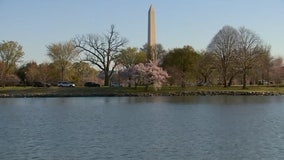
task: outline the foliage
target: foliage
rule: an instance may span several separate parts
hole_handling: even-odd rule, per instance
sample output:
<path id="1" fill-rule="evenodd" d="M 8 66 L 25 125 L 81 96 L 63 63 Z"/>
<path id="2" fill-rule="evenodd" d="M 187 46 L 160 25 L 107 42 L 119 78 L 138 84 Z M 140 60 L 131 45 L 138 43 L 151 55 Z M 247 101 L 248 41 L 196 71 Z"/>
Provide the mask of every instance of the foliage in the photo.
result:
<path id="1" fill-rule="evenodd" d="M 213 73 L 215 70 L 215 64 L 214 62 L 215 60 L 213 55 L 203 51 L 199 53 L 199 59 L 197 61 L 196 67 L 196 71 L 201 78 L 199 78 L 199 83 L 207 84 L 208 83 L 212 81 L 211 77 Z"/>
<path id="2" fill-rule="evenodd" d="M 39 72 L 37 63 L 35 62 L 30 62 L 29 64 L 28 62 L 26 69 L 27 67 L 26 73 L 25 71 L 26 80 L 30 82 L 38 81 L 36 80 L 39 79 L 40 76 L 39 75 L 40 72 Z"/>
<path id="3" fill-rule="evenodd" d="M 153 85 L 154 89 L 159 89 L 161 88 L 163 83 L 165 83 L 167 78 L 169 77 L 166 71 L 165 71 L 160 67 L 157 66 L 157 64 L 151 61 L 150 62 L 145 64 L 141 63 L 138 64 L 134 66 L 132 70 L 132 74 L 136 82 L 142 84 L 146 86 L 146 90 L 148 90 L 148 86 L 151 85 Z"/>
<path id="4" fill-rule="evenodd" d="M 154 51 L 156 55 L 155 59 L 156 59 L 158 64 L 160 64 L 163 60 L 164 57 L 166 53 L 166 51 L 162 45 L 163 44 L 156 44 L 156 46 L 154 46 Z M 147 59 L 150 60 L 154 57 L 151 57 L 151 55 L 149 55 L 149 50 L 153 50 L 153 48 L 149 48 L 151 47 L 147 44 L 149 43 L 145 43 L 141 49 L 139 49 L 147 55 Z"/>
<path id="5" fill-rule="evenodd" d="M 82 85 L 83 87 L 84 82 L 91 81 L 95 81 L 95 77 L 97 73 L 97 72 L 94 68 L 90 67 L 90 65 L 88 63 L 84 62 L 80 61 L 82 62 L 77 62 L 72 65 L 73 70 L 72 74 L 73 72 L 74 81 L 78 83 L 77 85 Z"/>
<path id="6" fill-rule="evenodd" d="M 101 35 L 93 34 L 78 36 L 71 41 L 60 43 L 53 43 L 47 46 L 48 51 L 47 55 L 53 61 L 50 63 L 44 63 L 38 64 L 32 61 L 25 64 L 18 68 L 19 63 L 24 54 L 21 45 L 13 41 L 4 41 L 0 43 L 0 82 L 2 86 L 15 84 L 20 80 L 26 84 L 30 84 L 34 81 L 49 82 L 56 82 L 64 79 L 75 83 L 81 85 L 86 81 L 99 81 L 96 78 L 97 70 L 89 66 L 93 64 L 99 69 L 103 71 L 97 77 L 104 79 L 104 83 L 108 86 L 110 80 L 115 80 L 124 85 L 128 82 L 130 87 L 134 79 L 138 83 L 142 84 L 146 86 L 153 85 L 157 89 L 162 83 L 157 82 L 157 86 L 149 77 L 155 77 L 149 73 L 143 76 L 138 74 L 133 76 L 133 72 L 134 66 L 146 70 L 150 70 L 147 62 L 163 67 L 169 75 L 167 80 L 172 86 L 179 85 L 186 88 L 186 84 L 221 84 L 226 87 L 232 84 L 242 84 L 244 89 L 249 81 L 250 86 L 257 84 L 260 81 L 279 86 L 283 83 L 284 75 L 284 70 L 282 58 L 273 58 L 270 54 L 271 49 L 269 45 L 265 46 L 259 36 L 252 31 L 244 27 L 239 28 L 238 30 L 230 26 L 225 26 L 219 30 L 210 43 L 205 51 L 197 53 L 191 46 L 185 46 L 182 48 L 175 48 L 168 51 L 164 50 L 161 44 L 155 45 L 155 51 L 157 55 L 157 61 L 151 62 L 148 54 L 149 47 L 147 43 L 140 49 L 132 47 L 124 48 L 127 43 L 126 39 L 122 37 L 114 30 L 114 26 L 112 25 L 109 32 Z M 75 61 L 80 52 L 85 53 L 86 57 L 81 61 Z M 82 62 L 86 60 L 92 63 Z M 145 73 L 136 69 L 140 73 Z"/>
<path id="7" fill-rule="evenodd" d="M 170 50 L 168 54 L 164 57 L 162 65 L 169 73 L 172 78 L 172 82 L 175 83 L 179 80 L 181 81 L 181 86 L 185 88 L 185 83 L 191 80 L 191 81 L 195 81 L 196 77 L 195 68 L 196 63 L 199 57 L 199 56 L 195 50 L 190 46 L 185 46 L 182 48 L 176 48 L 172 50 Z"/>
<path id="8" fill-rule="evenodd" d="M 32 61 L 31 62 L 24 64 L 17 70 L 17 74 L 18 76 L 21 80 L 24 85 L 32 85 L 33 82 L 37 81 L 44 82 L 44 83 L 52 81 L 55 74 L 54 70 L 49 63 L 45 63 L 37 64 L 36 62 Z"/>
<path id="9" fill-rule="evenodd" d="M 139 52 L 137 48 L 133 48 L 129 47 L 125 49 L 122 49 L 120 54 L 117 56 L 116 63 L 121 64 L 124 68 L 128 69 L 137 64 L 142 63 L 146 63 L 146 54 L 144 52 L 140 51 Z"/>
<path id="10" fill-rule="evenodd" d="M 272 66 L 270 71 L 270 75 L 271 79 L 272 80 L 278 85 L 282 83 L 282 81 L 284 78 L 284 70 L 283 59 L 280 57 L 277 58 L 272 60 Z"/>
<path id="11" fill-rule="evenodd" d="M 47 83 L 45 82 L 51 81 L 51 73 L 49 73 L 49 69 L 50 67 L 48 66 L 51 66 L 47 63 L 42 63 L 38 65 L 39 77 L 39 81 L 43 82 Z"/>
<path id="12" fill-rule="evenodd" d="M 60 71 L 61 75 L 61 79 L 62 81 L 65 79 L 64 74 L 70 64 L 71 61 L 78 56 L 79 52 L 75 48 L 74 44 L 70 41 L 69 42 L 53 44 L 47 46 L 48 52 L 48 54 L 47 55 L 55 62 L 56 66 Z"/>
<path id="13" fill-rule="evenodd" d="M 20 77 L 21 81 L 25 83 L 25 85 L 32 85 L 33 82 L 38 81 L 46 83 L 51 83 L 55 84 L 59 81 L 61 80 L 61 79 L 58 73 L 57 66 L 58 66 L 57 62 L 36 64 L 38 63 L 32 61 L 28 63 L 23 65 L 18 69 L 17 74 Z M 65 77 L 67 81 L 71 81 L 75 83 L 77 84 L 75 85 L 82 85 L 84 81 L 93 81 L 95 77 L 96 71 L 95 69 L 91 67 L 88 63 L 84 62 L 77 62 L 73 63 L 73 64 L 69 62 L 68 65 L 68 72 L 66 72 Z"/>
<path id="14" fill-rule="evenodd" d="M 115 61 L 122 48 L 126 45 L 128 41 L 124 38 L 120 37 L 119 33 L 115 31 L 115 29 L 114 25 L 112 25 L 110 31 L 106 34 L 102 35 L 89 34 L 85 36 L 77 36 L 77 37 L 73 39 L 73 41 L 76 47 L 77 48 L 86 55 L 86 60 L 90 62 L 96 66 L 104 72 L 104 85 L 108 87 L 111 76 L 114 72 L 114 70 L 118 64 Z"/>
<path id="15" fill-rule="evenodd" d="M 132 73 L 128 71 L 131 70 L 134 65 L 141 63 L 146 63 L 146 55 L 144 52 L 140 51 L 139 52 L 137 48 L 133 48 L 129 47 L 125 49 L 122 49 L 120 54 L 117 56 L 116 63 L 119 64 L 117 68 L 119 73 L 112 76 L 112 80 L 119 81 L 122 79 L 126 79 L 127 78 L 128 87 L 131 87 L 132 83 L 131 84 L 132 74 Z"/>
<path id="16" fill-rule="evenodd" d="M 19 62 L 22 57 L 23 57 L 24 53 L 22 49 L 22 46 L 17 43 L 18 42 L 12 41 L 2 41 L 4 42 L 0 43 L 0 80 L 3 87 L 5 87 L 6 80 L 8 73 L 13 74 L 16 67 L 16 63 Z"/>

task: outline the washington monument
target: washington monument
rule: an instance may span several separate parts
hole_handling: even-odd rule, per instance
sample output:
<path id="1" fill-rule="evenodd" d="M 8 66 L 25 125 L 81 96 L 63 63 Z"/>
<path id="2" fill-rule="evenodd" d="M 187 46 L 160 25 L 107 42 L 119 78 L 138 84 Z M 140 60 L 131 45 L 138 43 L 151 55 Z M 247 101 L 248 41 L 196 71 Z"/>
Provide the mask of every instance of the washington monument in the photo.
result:
<path id="1" fill-rule="evenodd" d="M 157 58 L 156 51 L 156 38 L 155 21 L 155 15 L 153 6 L 151 5 L 148 12 L 148 59 L 154 62 L 155 62 Z"/>

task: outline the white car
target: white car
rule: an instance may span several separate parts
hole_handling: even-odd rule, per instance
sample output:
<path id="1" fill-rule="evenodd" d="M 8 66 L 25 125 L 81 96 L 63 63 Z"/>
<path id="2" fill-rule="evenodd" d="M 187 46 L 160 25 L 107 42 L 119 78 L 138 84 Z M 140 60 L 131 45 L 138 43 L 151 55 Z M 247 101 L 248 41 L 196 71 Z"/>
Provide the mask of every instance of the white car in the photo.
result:
<path id="1" fill-rule="evenodd" d="M 58 82 L 57 86 L 60 87 L 75 87 L 75 84 L 70 82 L 65 81 L 62 81 Z"/>
<path id="2" fill-rule="evenodd" d="M 122 87 L 119 82 L 111 82 L 110 85 L 110 87 Z"/>

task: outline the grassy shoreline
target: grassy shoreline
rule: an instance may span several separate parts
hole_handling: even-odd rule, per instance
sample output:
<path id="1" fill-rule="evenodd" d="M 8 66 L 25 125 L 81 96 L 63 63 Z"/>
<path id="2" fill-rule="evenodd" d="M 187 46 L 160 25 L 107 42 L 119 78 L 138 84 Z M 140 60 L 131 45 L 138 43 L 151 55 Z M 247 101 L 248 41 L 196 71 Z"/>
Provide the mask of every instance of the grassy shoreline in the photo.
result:
<path id="1" fill-rule="evenodd" d="M 0 88 L 0 98 L 13 97 L 84 97 L 107 96 L 204 96 L 227 95 L 233 95 L 231 96 L 240 95 L 254 95 L 271 96 L 284 95 L 284 87 L 262 86 L 249 86 L 248 89 L 244 89 L 240 86 L 234 86 L 226 88 L 219 86 L 204 86 L 200 87 L 194 86 L 184 88 L 176 87 L 164 87 L 160 90 L 156 91 L 151 87 L 147 92 L 144 87 L 133 88 L 123 87 L 112 88 L 108 87 L 93 88 L 83 87 L 65 88 L 55 87 L 46 88 L 26 87 L 10 87 Z"/>

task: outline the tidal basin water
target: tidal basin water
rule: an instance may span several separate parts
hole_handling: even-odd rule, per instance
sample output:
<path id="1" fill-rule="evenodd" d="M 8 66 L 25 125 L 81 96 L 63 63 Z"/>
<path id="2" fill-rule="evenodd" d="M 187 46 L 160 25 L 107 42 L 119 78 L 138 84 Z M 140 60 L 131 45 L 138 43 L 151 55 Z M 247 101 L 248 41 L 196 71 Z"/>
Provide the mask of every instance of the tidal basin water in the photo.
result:
<path id="1" fill-rule="evenodd" d="M 104 160 L 108 159 L 121 160 L 129 159 L 134 160 L 166 160 L 170 159 L 177 160 L 244 160 L 277 160 L 284 159 L 284 96 L 278 96 L 196 96 L 190 97 L 91 97 L 69 98 L 8 98 L 0 99 L 0 160 Z"/>

